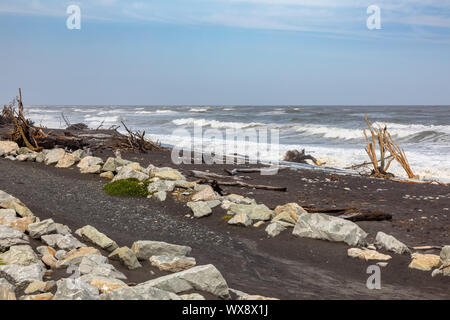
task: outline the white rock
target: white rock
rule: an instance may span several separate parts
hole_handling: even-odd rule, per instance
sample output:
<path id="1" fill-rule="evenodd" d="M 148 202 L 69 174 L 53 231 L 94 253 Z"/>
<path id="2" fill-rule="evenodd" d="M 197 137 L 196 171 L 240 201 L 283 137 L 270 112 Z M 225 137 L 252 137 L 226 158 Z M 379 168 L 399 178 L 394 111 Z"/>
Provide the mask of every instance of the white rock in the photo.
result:
<path id="1" fill-rule="evenodd" d="M 9 250 L 2 254 L 0 254 L 0 261 L 7 264 L 16 265 L 28 266 L 33 264 L 40 263 L 40 259 L 29 245 L 16 245 L 18 246 L 13 246 L 9 248 Z"/>
<path id="2" fill-rule="evenodd" d="M 52 300 L 95 300 L 99 298 L 99 291 L 96 287 L 92 286 L 79 278 L 71 279 L 73 278 L 65 278 L 57 281 L 57 290 Z"/>
<path id="3" fill-rule="evenodd" d="M 27 231 L 32 238 L 37 239 L 41 238 L 44 235 L 54 234 L 57 232 L 56 227 L 56 225 L 52 219 L 48 219 L 28 225 Z"/>
<path id="4" fill-rule="evenodd" d="M 64 157 L 65 153 L 66 152 L 62 149 L 56 148 L 55 149 L 49 150 L 45 155 L 44 162 L 46 165 L 55 164 L 62 158 Z"/>
<path id="5" fill-rule="evenodd" d="M 2 207 L 6 209 L 14 209 L 19 216 L 24 217 L 34 217 L 33 213 L 24 205 L 21 201 L 14 197 L 1 190 L 0 191 L 0 207 Z"/>
<path id="6" fill-rule="evenodd" d="M 140 181 L 144 181 L 149 179 L 148 175 L 142 172 L 126 167 L 122 167 L 119 171 L 117 175 L 113 178 L 113 182 L 115 181 L 127 179 L 132 178 L 138 179 Z"/>
<path id="7" fill-rule="evenodd" d="M 211 208 L 209 207 L 207 202 L 201 201 L 197 201 L 199 202 L 188 202 L 187 205 L 192 211 L 194 215 L 194 217 L 199 218 L 207 216 L 211 214 L 212 212 Z"/>
<path id="8" fill-rule="evenodd" d="M 44 271 L 43 267 L 39 264 L 33 264 L 26 266 L 11 264 L 7 265 L 0 265 L 0 277 L 3 273 L 16 282 L 14 283 L 27 282 L 42 281 L 43 279 Z"/>
<path id="9" fill-rule="evenodd" d="M 239 214 L 235 214 L 232 218 L 228 220 L 228 224 L 233 225 L 237 225 L 246 226 L 244 227 L 250 226 L 253 222 L 253 221 L 247 214 L 243 213 L 237 213 Z"/>
<path id="10" fill-rule="evenodd" d="M 378 232 L 376 236 L 376 243 L 375 243 L 377 247 L 387 249 L 385 250 L 391 251 L 397 254 L 411 253 L 408 247 L 404 244 L 392 236 L 384 233 L 382 232 Z"/>
<path id="11" fill-rule="evenodd" d="M 171 244 L 165 242 L 153 241 L 140 240 L 133 243 L 132 248 L 131 248 L 139 260 L 148 260 L 152 256 L 164 255 L 167 256 L 185 256 L 191 252 L 191 247 L 179 245 Z"/>
<path id="12" fill-rule="evenodd" d="M 104 234 L 100 232 L 95 228 L 93 226 L 87 225 L 75 231 L 76 234 L 81 237 L 89 241 L 110 252 L 113 251 L 118 248 L 118 247 L 117 243 L 108 237 Z"/>
<path id="13" fill-rule="evenodd" d="M 287 228 L 280 223 L 274 222 L 268 225 L 265 230 L 269 237 L 274 237 L 278 235 Z"/>
<path id="14" fill-rule="evenodd" d="M 141 286 L 127 287 L 117 289 L 101 295 L 99 300 L 181 300 L 176 294 L 156 288 L 149 286 Z"/>
<path id="15" fill-rule="evenodd" d="M 28 244 L 28 237 L 23 233 L 19 230 L 10 226 L 4 225 L 0 225 L 0 250 L 4 250 L 10 248 L 11 246 L 24 244 Z"/>

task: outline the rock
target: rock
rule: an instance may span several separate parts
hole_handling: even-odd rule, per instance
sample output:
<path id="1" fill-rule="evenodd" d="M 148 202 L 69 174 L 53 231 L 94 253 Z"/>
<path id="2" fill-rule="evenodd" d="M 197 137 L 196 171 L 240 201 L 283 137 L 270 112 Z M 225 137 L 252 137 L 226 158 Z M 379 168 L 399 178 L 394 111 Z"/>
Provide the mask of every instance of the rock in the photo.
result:
<path id="1" fill-rule="evenodd" d="M 193 294 L 188 294 L 180 295 L 180 298 L 184 300 L 188 300 L 192 301 L 199 300 L 206 300 L 203 296 L 197 293 L 191 293 Z"/>
<path id="2" fill-rule="evenodd" d="M 70 235 L 72 231 L 71 230 L 68 226 L 58 223 L 56 223 L 56 233 L 62 235 Z"/>
<path id="3" fill-rule="evenodd" d="M 8 218 L 9 219 L 13 219 L 17 218 L 16 213 L 14 209 L 0 209 L 0 219 Z"/>
<path id="4" fill-rule="evenodd" d="M 36 155 L 35 161 L 38 163 L 41 163 L 45 161 L 45 153 L 43 152 L 38 152 Z"/>
<path id="5" fill-rule="evenodd" d="M 339 242 L 344 242 L 351 246 L 355 246 L 359 244 L 363 244 L 367 235 L 359 226 L 352 222 L 341 218 L 329 216 L 321 213 L 305 213 L 300 216 L 294 228 L 293 233 L 295 236 Z"/>
<path id="6" fill-rule="evenodd" d="M 119 260 L 130 270 L 134 270 L 143 266 L 139 263 L 137 258 L 135 254 L 130 248 L 126 247 L 122 247 L 113 251 L 109 256 L 109 258 Z"/>
<path id="7" fill-rule="evenodd" d="M 76 249 L 69 251 L 63 259 L 58 261 L 56 265 L 57 268 L 66 267 L 70 265 L 79 265 L 84 257 L 90 254 L 96 254 L 101 255 L 100 251 L 98 249 L 91 247 L 81 247 L 83 248 Z"/>
<path id="8" fill-rule="evenodd" d="M 140 181 L 144 181 L 149 179 L 149 176 L 142 172 L 128 168 L 129 167 L 122 167 L 119 171 L 117 175 L 113 178 L 113 182 L 115 181 L 127 179 L 132 178 L 138 179 Z"/>
<path id="9" fill-rule="evenodd" d="M 450 263 L 450 245 L 449 245 L 442 247 L 440 254 L 440 260 L 442 264 L 445 264 Z"/>
<path id="10" fill-rule="evenodd" d="M 162 202 L 166 200 L 167 194 L 165 191 L 159 191 L 154 194 L 153 193 L 153 197 Z"/>
<path id="11" fill-rule="evenodd" d="M 33 295 L 29 295 L 21 297 L 20 300 L 52 300 L 53 296 L 53 294 L 49 292 L 45 293 L 44 293 Z"/>
<path id="12" fill-rule="evenodd" d="M 49 246 L 40 246 L 36 248 L 40 255 L 45 256 L 43 255 L 48 255 L 55 256 L 56 251 L 51 247 Z"/>
<path id="13" fill-rule="evenodd" d="M 113 278 L 109 278 L 96 275 L 88 274 L 87 274 L 80 277 L 80 280 L 85 282 L 92 286 L 97 288 L 101 293 L 106 293 L 122 288 L 127 287 L 127 283 L 126 285 L 123 281 Z"/>
<path id="14" fill-rule="evenodd" d="M 57 262 L 58 262 L 56 258 L 52 255 L 48 254 L 44 254 L 41 259 L 43 263 L 47 266 L 51 268 L 56 268 L 57 266 Z"/>
<path id="15" fill-rule="evenodd" d="M 374 250 L 364 250 L 357 248 L 352 248 L 348 249 L 348 256 L 354 258 L 358 258 L 367 261 L 371 260 L 375 260 L 386 261 L 391 259 L 392 257 L 388 255 L 382 254 Z"/>
<path id="16" fill-rule="evenodd" d="M 14 209 L 19 216 L 24 217 L 34 217 L 33 213 L 19 200 L 16 198 L 0 190 L 0 207 L 2 207 L 6 209 Z"/>
<path id="17" fill-rule="evenodd" d="M 104 234 L 100 232 L 95 228 L 93 226 L 87 225 L 75 231 L 76 234 L 86 240 L 91 242 L 100 247 L 110 252 L 111 252 L 118 248 L 118 247 L 117 243 L 108 237 Z"/>
<path id="18" fill-rule="evenodd" d="M 4 225 L 0 225 L 0 251 L 4 250 L 16 245 L 26 244 L 30 241 L 28 241 L 28 237 L 23 233 L 17 229 L 9 226 Z"/>
<path id="19" fill-rule="evenodd" d="M 120 288 L 101 295 L 99 300 L 181 300 L 178 296 L 173 293 L 149 286 L 144 286 L 140 285 L 140 286 Z"/>
<path id="20" fill-rule="evenodd" d="M 28 161 L 34 161 L 36 158 L 36 154 L 32 153 L 28 154 L 17 155 L 16 160 L 21 162 Z"/>
<path id="21" fill-rule="evenodd" d="M 46 235 L 41 237 L 42 241 L 49 246 L 52 247 L 58 248 L 62 250 L 71 250 L 83 247 L 87 246 L 86 245 L 77 240 L 75 237 L 70 234 L 66 235 L 57 234 L 53 234 L 51 235 Z"/>
<path id="22" fill-rule="evenodd" d="M 165 242 L 153 241 L 140 240 L 133 243 L 132 248 L 131 248 L 134 253 L 139 260 L 149 260 L 150 257 L 163 255 L 168 256 L 184 256 L 190 253 L 192 249 L 188 246 L 186 246 L 171 244 Z"/>
<path id="23" fill-rule="evenodd" d="M 56 251 L 54 255 L 57 260 L 62 260 L 65 256 L 67 253 L 67 251 L 65 250 L 59 250 L 57 251 Z"/>
<path id="24" fill-rule="evenodd" d="M 409 263 L 409 268 L 417 269 L 419 270 L 426 271 L 430 271 L 435 267 L 437 267 L 440 263 L 440 257 L 436 255 L 430 254 L 425 254 L 413 253 L 411 256 L 412 260 L 410 264 Z"/>
<path id="25" fill-rule="evenodd" d="M 286 227 L 281 224 L 276 222 L 272 222 L 267 226 L 265 230 L 269 237 L 274 237 L 280 234 L 280 233 L 286 229 Z"/>
<path id="26" fill-rule="evenodd" d="M 57 290 L 52 300 L 95 300 L 99 298 L 99 291 L 96 287 L 92 286 L 79 278 L 74 279 L 70 278 L 66 278 L 57 281 Z"/>
<path id="27" fill-rule="evenodd" d="M 25 290 L 24 293 L 28 295 L 30 294 L 37 293 L 35 292 L 43 293 L 48 291 L 52 289 L 55 285 L 55 281 L 44 282 L 42 281 L 36 281 L 31 283 L 30 283 Z"/>
<path id="28" fill-rule="evenodd" d="M 132 162 L 124 160 L 123 159 L 124 163 L 124 167 L 129 168 L 129 169 L 141 172 L 144 172 L 144 170 L 140 165 L 138 162 Z"/>
<path id="29" fill-rule="evenodd" d="M 175 272 L 179 272 L 194 267 L 196 263 L 195 259 L 191 257 L 179 256 L 152 256 L 150 259 L 151 264 L 157 268 L 162 271 Z"/>
<path id="30" fill-rule="evenodd" d="M 85 151 L 81 149 L 78 149 L 73 152 L 72 151 L 72 155 L 78 160 L 76 161 L 79 161 L 87 156 L 86 152 Z"/>
<path id="31" fill-rule="evenodd" d="M 81 173 L 92 173 L 90 174 L 100 173 L 102 167 L 103 161 L 101 158 L 89 156 L 86 156 L 79 162 L 77 166 L 80 170 Z"/>
<path id="32" fill-rule="evenodd" d="M 151 194 L 153 194 L 157 192 L 171 192 L 173 191 L 175 187 L 175 183 L 174 181 L 164 180 L 158 180 L 153 182 L 148 185 L 148 192 Z"/>
<path id="33" fill-rule="evenodd" d="M 82 258 L 79 266 L 79 270 L 82 275 L 87 274 L 109 278 L 122 279 L 126 279 L 125 275 L 117 270 L 114 266 L 108 263 L 108 258 L 106 257 L 95 254 L 90 254 Z"/>
<path id="34" fill-rule="evenodd" d="M 194 189 L 196 185 L 196 182 L 190 182 L 183 180 L 176 180 L 175 182 L 174 180 L 175 187 L 186 189 Z"/>
<path id="35" fill-rule="evenodd" d="M 0 261 L 7 264 L 16 265 L 28 266 L 33 264 L 40 263 L 40 259 L 34 252 L 30 245 L 18 245 L 10 247 L 8 251 L 0 255 Z"/>
<path id="36" fill-rule="evenodd" d="M 190 290 L 197 290 L 210 293 L 221 298 L 228 298 L 229 295 L 227 283 L 219 271 L 213 265 L 209 264 L 209 265 L 196 266 L 187 270 L 154 279 L 143 283 L 137 286 L 150 286 L 174 293 L 178 293 Z"/>
<path id="37" fill-rule="evenodd" d="M 275 221 L 279 220 L 283 220 L 287 222 L 295 224 L 297 221 L 300 214 L 306 213 L 308 212 L 296 203 L 288 203 L 286 204 L 277 206 L 274 211 L 274 219 Z"/>
<path id="38" fill-rule="evenodd" d="M 121 167 L 124 165 L 124 161 L 120 158 L 109 157 L 103 166 L 102 171 L 108 172 L 117 172 L 119 167 Z"/>
<path id="39" fill-rule="evenodd" d="M 55 167 L 60 168 L 68 168 L 75 164 L 77 160 L 77 159 L 74 155 L 67 153 L 65 153 L 59 160 Z"/>
<path id="40" fill-rule="evenodd" d="M 209 216 L 212 212 L 211 208 L 208 206 L 207 202 L 201 201 L 197 202 L 188 202 L 187 205 L 192 211 L 194 215 L 194 217 L 199 218 L 207 216 Z"/>
<path id="41" fill-rule="evenodd" d="M 256 222 L 254 225 L 253 223 L 253 227 L 257 228 L 265 224 L 265 222 L 263 221 L 260 221 Z"/>
<path id="42" fill-rule="evenodd" d="M 221 203 L 221 201 L 219 200 L 210 200 L 206 201 L 206 202 L 209 208 L 210 207 L 212 209 L 220 205 Z"/>
<path id="43" fill-rule="evenodd" d="M 154 170 L 151 174 L 152 177 L 156 177 L 160 178 L 164 180 L 171 180 L 175 181 L 180 180 L 186 180 L 184 176 L 178 171 L 173 169 L 164 169 L 162 170 L 154 172 Z"/>
<path id="44" fill-rule="evenodd" d="M 38 239 L 45 235 L 54 234 L 56 233 L 56 225 L 52 219 L 47 219 L 40 222 L 37 222 L 29 225 L 27 230 L 30 236 L 35 239 Z"/>
<path id="45" fill-rule="evenodd" d="M 250 219 L 255 220 L 264 220 L 262 221 L 270 220 L 272 216 L 272 210 L 271 210 L 266 206 L 262 204 L 261 205 L 253 204 L 248 205 L 244 204 L 232 204 L 231 206 L 230 204 L 229 212 L 232 214 L 246 214 Z"/>
<path id="46" fill-rule="evenodd" d="M 59 162 L 64 156 L 65 155 L 65 151 L 62 149 L 56 148 L 51 150 L 50 150 L 45 154 L 44 163 L 47 165 L 55 164 Z"/>
<path id="47" fill-rule="evenodd" d="M 401 254 L 408 253 L 410 252 L 409 248 L 404 244 L 392 236 L 384 233 L 382 232 L 378 232 L 376 236 L 376 243 L 375 243 L 377 247 L 387 249 L 385 250 L 391 251 L 397 254 Z"/>
<path id="48" fill-rule="evenodd" d="M 5 275 L 14 281 L 15 283 L 26 282 L 42 281 L 44 273 L 44 269 L 41 265 L 36 263 L 36 264 L 27 265 L 27 266 L 11 264 L 7 265 L 0 265 L 0 277 Z"/>
<path id="49" fill-rule="evenodd" d="M 246 205 L 256 204 L 256 201 L 253 199 L 248 198 L 241 195 L 234 194 L 230 194 L 226 196 L 225 195 L 224 200 L 226 200 L 236 204 L 248 204 Z M 229 208 L 225 209 L 228 210 L 228 209 Z"/>
<path id="50" fill-rule="evenodd" d="M 253 222 L 253 220 L 249 218 L 249 217 L 247 214 L 243 213 L 238 213 L 240 214 L 235 214 L 232 218 L 228 220 L 228 224 L 233 225 L 237 225 L 246 226 L 244 227 L 250 226 Z M 229 212 L 228 214 L 230 214 Z"/>
<path id="51" fill-rule="evenodd" d="M 8 154 L 19 149 L 19 147 L 17 143 L 12 141 L 0 141 L 0 149 L 2 149 L 5 154 Z"/>
<path id="52" fill-rule="evenodd" d="M 25 232 L 30 224 L 33 223 L 34 219 L 33 217 L 23 217 L 25 218 L 20 218 L 8 219 L 8 221 L 5 221 L 6 223 L 6 225 L 8 225 L 12 227 L 21 231 L 21 232 Z M 1 223 L 5 224 L 5 223 L 2 222 L 2 218 L 0 218 L 0 223 Z"/>
<path id="53" fill-rule="evenodd" d="M 386 262 L 377 262 L 376 265 L 377 265 L 384 268 L 385 267 L 389 264 Z"/>
<path id="54" fill-rule="evenodd" d="M 26 147 L 20 147 L 20 148 L 16 150 L 18 156 L 19 155 L 23 155 L 33 153 L 33 151 Z"/>
<path id="55" fill-rule="evenodd" d="M 0 278 L 0 301 L 9 300 L 16 300 L 15 291 L 15 287 L 9 283 L 6 279 L 2 278 Z"/>
<path id="56" fill-rule="evenodd" d="M 201 201 L 216 200 L 217 198 L 215 193 L 213 189 L 210 185 L 208 185 L 201 190 L 196 192 L 192 197 L 192 201 Z"/>
<path id="57" fill-rule="evenodd" d="M 100 177 L 110 179 L 110 180 L 114 178 L 114 176 L 115 176 L 113 172 L 109 171 L 105 172 L 104 172 L 100 174 Z"/>

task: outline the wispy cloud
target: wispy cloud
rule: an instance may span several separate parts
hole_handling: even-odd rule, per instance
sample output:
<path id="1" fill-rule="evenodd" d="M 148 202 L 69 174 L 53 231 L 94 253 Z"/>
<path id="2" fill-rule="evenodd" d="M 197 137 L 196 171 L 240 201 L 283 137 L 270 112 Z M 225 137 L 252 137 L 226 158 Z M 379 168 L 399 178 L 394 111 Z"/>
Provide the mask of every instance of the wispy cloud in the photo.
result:
<path id="1" fill-rule="evenodd" d="M 378 5 L 382 11 L 383 32 L 385 36 L 410 36 L 416 38 L 418 34 L 426 34 L 437 39 L 442 38 L 448 39 L 450 32 L 450 0 L 304 0 L 173 0 L 169 1 L 161 0 L 138 1 L 114 0 L 88 0 L 71 1 L 49 0 L 1 0 L 0 5 L 0 13 L 40 15 L 49 16 L 65 16 L 65 8 L 70 4 L 79 4 L 82 8 L 82 13 L 85 18 L 120 21 L 143 21 L 182 24 L 217 25 L 230 27 L 260 29 L 281 30 L 323 33 L 338 35 L 367 35 L 364 29 L 366 17 L 366 8 L 372 4 Z"/>

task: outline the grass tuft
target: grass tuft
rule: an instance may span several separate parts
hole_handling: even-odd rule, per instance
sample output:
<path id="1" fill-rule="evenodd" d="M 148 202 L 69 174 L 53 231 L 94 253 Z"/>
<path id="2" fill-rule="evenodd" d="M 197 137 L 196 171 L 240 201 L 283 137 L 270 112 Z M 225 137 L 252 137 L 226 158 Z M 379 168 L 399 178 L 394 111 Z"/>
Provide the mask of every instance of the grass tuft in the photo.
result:
<path id="1" fill-rule="evenodd" d="M 147 188 L 149 184 L 149 181 L 144 181 L 142 182 L 135 178 L 130 178 L 128 179 L 120 180 L 112 182 L 104 186 L 104 191 L 109 195 L 125 197 L 147 197 L 149 194 Z"/>

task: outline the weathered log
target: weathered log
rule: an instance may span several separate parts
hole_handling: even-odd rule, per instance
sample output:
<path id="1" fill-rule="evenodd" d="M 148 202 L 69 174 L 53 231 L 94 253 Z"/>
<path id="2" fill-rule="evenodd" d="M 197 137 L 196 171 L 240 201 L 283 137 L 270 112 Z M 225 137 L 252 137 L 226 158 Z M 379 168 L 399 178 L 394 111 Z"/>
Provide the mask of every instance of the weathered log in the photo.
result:
<path id="1" fill-rule="evenodd" d="M 277 191 L 286 192 L 288 188 L 284 187 L 276 187 L 264 185 L 254 185 L 245 183 L 241 181 L 220 181 L 212 179 L 201 179 L 196 182 L 199 183 L 205 183 L 218 185 L 227 186 L 235 186 L 248 188 L 255 189 L 261 189 L 266 190 Z"/>

